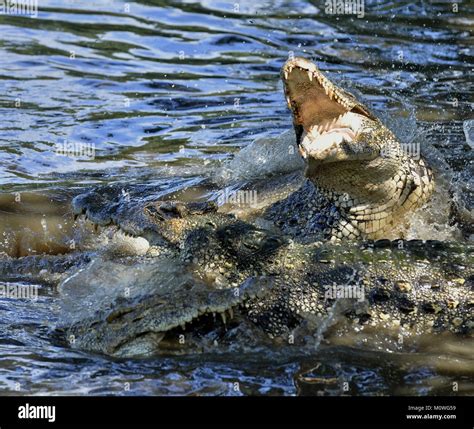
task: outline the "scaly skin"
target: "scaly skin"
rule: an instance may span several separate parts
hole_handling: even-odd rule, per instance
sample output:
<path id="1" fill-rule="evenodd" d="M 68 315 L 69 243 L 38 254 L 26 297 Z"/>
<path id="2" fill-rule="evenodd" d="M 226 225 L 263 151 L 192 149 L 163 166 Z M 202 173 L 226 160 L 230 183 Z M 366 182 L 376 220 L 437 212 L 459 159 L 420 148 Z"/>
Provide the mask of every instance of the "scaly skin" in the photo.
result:
<path id="1" fill-rule="evenodd" d="M 329 286 L 358 286 L 362 294 L 359 299 L 340 299 L 338 310 L 346 317 L 339 320 L 335 328 L 344 333 L 370 324 L 380 330 L 402 330 L 406 338 L 431 332 L 452 332 L 468 336 L 472 331 L 473 280 L 472 248 L 458 248 L 453 244 L 437 242 L 392 242 L 385 240 L 365 244 L 296 243 L 286 237 L 238 220 L 229 222 L 227 218 L 208 213 L 189 216 L 189 225 L 195 225 L 184 233 L 173 257 L 134 258 L 126 261 L 100 261 L 84 268 L 61 286 L 62 295 L 73 297 L 82 291 L 85 283 L 96 293 L 118 287 L 121 292 L 131 287 L 137 289 L 134 296 L 124 298 L 124 293 L 101 302 L 92 298 L 96 311 L 88 318 L 80 318 L 65 325 L 65 337 L 74 339 L 74 347 L 119 356 L 129 356 L 158 353 L 180 353 L 212 349 L 215 340 L 222 348 L 247 346 L 248 337 L 240 338 L 242 327 L 251 322 L 257 330 L 278 341 L 304 344 L 334 309 L 335 297 L 327 295 Z M 209 317 L 213 313 L 221 313 L 224 323 Z M 177 270 L 167 276 L 162 267 L 173 267 Z M 182 335 L 186 343 L 179 342 Z"/>
<path id="2" fill-rule="evenodd" d="M 389 242 L 333 244 L 316 241 L 307 243 L 295 241 L 276 230 L 267 230 L 229 216 L 214 212 L 213 205 L 197 208 L 193 203 L 169 202 L 146 204 L 147 231 L 153 231 L 163 251 L 159 256 L 130 257 L 109 259 L 71 260 L 63 255 L 47 260 L 57 273 L 69 269 L 67 279 L 60 286 L 64 314 L 69 317 L 62 326 L 62 338 L 68 338 L 73 347 L 121 357 L 165 353 L 184 353 L 215 350 L 215 343 L 220 349 L 265 345 L 265 334 L 277 341 L 304 344 L 335 309 L 334 300 L 326 296 L 327 286 L 363 286 L 363 300 L 343 299 L 337 306 L 345 316 L 333 328 L 340 332 L 353 331 L 363 325 L 374 325 L 379 332 L 402 330 L 404 336 L 449 331 L 468 336 L 472 331 L 473 280 L 472 245 L 457 248 L 455 244 L 435 242 Z M 47 265 L 37 257 L 38 268 L 31 257 L 0 263 L 0 271 L 7 275 L 12 269 L 16 273 L 38 271 Z M 93 311 L 88 317 L 82 314 L 83 304 Z M 223 322 L 213 318 L 212 313 L 221 314 Z M 74 302 L 77 307 L 70 309 L 67 300 Z"/>

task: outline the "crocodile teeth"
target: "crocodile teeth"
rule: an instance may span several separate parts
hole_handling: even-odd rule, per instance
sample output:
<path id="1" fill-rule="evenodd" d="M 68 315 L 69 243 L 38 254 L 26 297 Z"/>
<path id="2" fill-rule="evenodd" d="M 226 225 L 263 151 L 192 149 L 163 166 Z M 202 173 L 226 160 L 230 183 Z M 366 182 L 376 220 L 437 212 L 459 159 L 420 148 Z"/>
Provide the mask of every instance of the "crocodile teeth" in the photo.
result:
<path id="1" fill-rule="evenodd" d="M 284 71 L 285 80 L 288 80 L 288 76 L 289 74 L 287 70 Z"/>
<path id="2" fill-rule="evenodd" d="M 228 311 L 229 313 L 230 319 L 233 319 L 234 315 L 232 307 L 231 309 L 230 307 Z"/>
<path id="3" fill-rule="evenodd" d="M 312 72 L 308 71 L 307 70 L 307 74 L 310 81 L 312 81 L 313 77 L 313 76 Z"/>
<path id="4" fill-rule="evenodd" d="M 220 313 L 223 323 L 226 324 L 226 317 L 225 312 L 221 312 L 223 313 Z"/>

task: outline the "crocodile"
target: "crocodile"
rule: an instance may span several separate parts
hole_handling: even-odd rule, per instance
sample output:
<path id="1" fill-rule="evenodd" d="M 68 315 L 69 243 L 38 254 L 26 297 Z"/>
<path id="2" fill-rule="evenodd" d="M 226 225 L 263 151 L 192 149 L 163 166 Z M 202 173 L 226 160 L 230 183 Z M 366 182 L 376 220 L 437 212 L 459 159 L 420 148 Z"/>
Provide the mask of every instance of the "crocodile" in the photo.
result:
<path id="1" fill-rule="evenodd" d="M 333 83 L 312 63 L 302 58 L 290 58 L 283 67 L 281 75 L 294 126 L 296 147 L 304 160 L 305 169 L 250 183 L 268 196 L 251 214 L 231 213 L 211 200 L 182 201 L 172 197 L 157 197 L 153 186 L 113 184 L 96 188 L 75 197 L 72 204 L 74 214 L 98 226 L 99 231 L 117 230 L 131 240 L 142 239 L 148 244 L 140 255 L 99 254 L 92 261 L 71 256 L 68 262 L 53 265 L 65 268 L 60 285 L 63 319 L 58 328 L 59 338 L 76 348 L 116 356 L 147 355 L 160 352 L 185 353 L 195 350 L 216 350 L 215 345 L 231 347 L 317 342 L 322 330 L 331 327 L 338 334 L 374 329 L 396 336 L 402 330 L 405 336 L 417 336 L 431 332 L 450 332 L 465 336 L 472 334 L 473 278 L 472 247 L 434 241 L 404 241 L 404 229 L 416 210 L 428 201 L 434 189 L 434 175 L 424 159 L 415 159 L 404 153 L 397 139 L 371 111 L 351 94 Z"/>
<path id="2" fill-rule="evenodd" d="M 168 201 L 162 204 L 151 203 L 156 230 L 168 241 L 167 251 L 151 256 L 106 258 L 84 267 L 60 285 L 65 314 L 78 316 L 63 323 L 62 334 L 76 348 L 122 357 L 160 353 L 184 353 L 233 349 L 270 344 L 305 345 L 315 341 L 314 334 L 329 319 L 333 319 L 335 337 L 362 329 L 387 333 L 387 345 L 402 332 L 407 341 L 429 333 L 450 332 L 465 336 L 472 336 L 474 295 L 473 247 L 435 241 L 405 240 L 350 241 L 335 243 L 324 241 L 298 242 L 276 230 L 268 229 L 219 213 L 211 202 L 197 213 L 194 204 Z M 83 307 L 91 308 L 89 315 L 84 316 Z"/>
<path id="3" fill-rule="evenodd" d="M 359 101 L 351 94 L 331 82 L 318 68 L 315 64 L 303 58 L 295 57 L 286 62 L 281 72 L 287 102 L 292 113 L 297 142 L 301 154 L 306 161 L 306 175 L 327 200 L 325 207 L 332 206 L 332 210 L 322 211 L 323 221 L 327 227 L 326 235 L 333 239 L 350 238 L 375 239 L 388 237 L 405 216 L 428 201 L 434 189 L 434 180 L 432 171 L 423 158 L 414 159 L 404 152 L 402 147 L 392 132 Z"/>
<path id="4" fill-rule="evenodd" d="M 306 163 L 305 175 L 308 180 L 297 191 L 268 208 L 261 216 L 275 222 L 285 233 L 310 234 L 314 238 L 337 240 L 345 238 L 358 239 L 400 238 L 404 234 L 399 228 L 408 221 L 407 214 L 412 213 L 428 201 L 434 189 L 434 179 L 432 171 L 423 158 L 414 159 L 404 152 L 402 147 L 392 132 L 361 103 L 353 95 L 334 84 L 311 62 L 303 58 L 296 57 L 288 60 L 282 68 L 281 76 L 288 105 L 292 113 L 297 146 Z M 132 235 L 146 235 L 146 227 L 139 201 L 128 204 L 129 195 L 121 185 L 90 192 L 74 198 L 73 207 L 76 214 L 86 214 L 95 224 L 106 225 L 113 223 Z M 133 192 L 141 195 L 142 199 L 153 198 L 153 188 L 144 187 Z M 306 221 L 310 208 L 315 216 Z M 290 228 L 296 223 L 298 228 Z"/>

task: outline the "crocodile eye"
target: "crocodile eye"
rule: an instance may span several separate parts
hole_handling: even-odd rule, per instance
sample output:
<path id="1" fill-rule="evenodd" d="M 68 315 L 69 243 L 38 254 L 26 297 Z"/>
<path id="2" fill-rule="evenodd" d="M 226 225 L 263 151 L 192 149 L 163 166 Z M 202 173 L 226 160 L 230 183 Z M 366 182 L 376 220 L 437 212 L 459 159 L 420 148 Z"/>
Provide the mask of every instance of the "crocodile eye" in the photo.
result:
<path id="1" fill-rule="evenodd" d="M 153 218 L 155 218 L 161 221 L 164 221 L 165 219 L 163 215 L 155 206 L 151 205 L 144 208 L 144 212 L 149 216 Z"/>
<path id="2" fill-rule="evenodd" d="M 270 247 L 276 247 L 280 246 L 285 242 L 279 237 L 269 237 L 266 242 Z"/>
<path id="3" fill-rule="evenodd" d="M 246 248 L 253 250 L 258 250 L 260 247 L 259 242 L 251 241 L 244 241 L 243 244 Z"/>
<path id="4" fill-rule="evenodd" d="M 216 229 L 217 227 L 217 226 L 214 222 L 210 221 L 208 221 L 205 224 L 206 226 L 210 226 L 211 228 Z"/>

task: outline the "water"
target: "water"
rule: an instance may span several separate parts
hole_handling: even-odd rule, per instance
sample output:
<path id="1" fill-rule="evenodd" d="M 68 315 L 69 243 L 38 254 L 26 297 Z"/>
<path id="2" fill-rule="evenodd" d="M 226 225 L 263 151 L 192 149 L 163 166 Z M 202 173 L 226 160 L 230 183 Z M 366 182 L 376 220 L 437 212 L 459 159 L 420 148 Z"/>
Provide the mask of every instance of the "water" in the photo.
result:
<path id="1" fill-rule="evenodd" d="M 366 1 L 365 18 L 325 15 L 322 1 L 159 1 L 126 2 L 106 0 L 64 1 L 41 0 L 38 18 L 0 14 L 0 192 L 0 234 L 4 234 L 3 251 L 20 255 L 68 248 L 60 228 L 68 227 L 64 213 L 71 195 L 94 184 L 118 182 L 162 184 L 165 188 L 182 189 L 216 173 L 225 161 L 256 138 L 276 136 L 292 126 L 278 77 L 280 67 L 290 53 L 314 59 L 329 75 L 362 95 L 388 123 L 397 124 L 396 130 L 405 143 L 420 135 L 434 145 L 454 171 L 465 201 L 472 201 L 473 154 L 472 142 L 466 141 L 472 121 L 473 84 L 472 31 L 474 9 L 465 2 L 459 2 L 459 13 L 453 13 L 448 3 L 421 1 Z M 446 340 L 420 346 L 418 353 L 378 349 L 376 335 L 362 347 L 345 344 L 324 344 L 314 353 L 291 350 L 251 352 L 245 355 L 213 355 L 120 361 L 73 351 L 51 342 L 49 330 L 57 321 L 57 291 L 43 286 L 37 301 L 0 299 L 0 393 L 5 394 L 229 394 L 342 394 L 341 380 L 351 379 L 349 394 L 452 394 L 451 382 L 458 381 L 464 394 L 474 394 L 472 344 Z M 452 239 L 448 224 L 442 222 L 433 233 Z M 68 149 L 79 150 L 81 157 L 58 155 L 58 151 Z M 29 204 L 19 209 L 12 202 L 16 194 Z M 51 243 L 43 249 L 37 244 L 47 238 Z"/>

